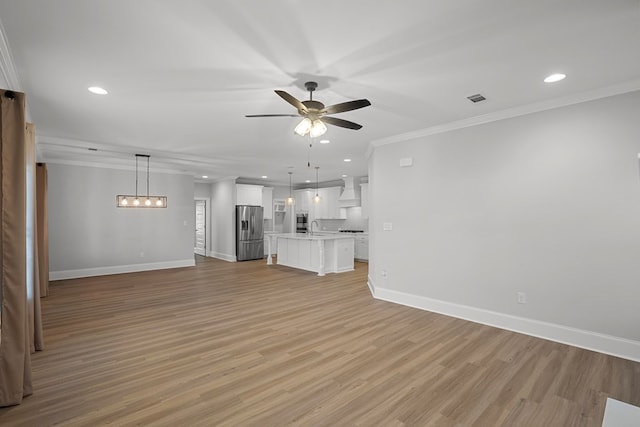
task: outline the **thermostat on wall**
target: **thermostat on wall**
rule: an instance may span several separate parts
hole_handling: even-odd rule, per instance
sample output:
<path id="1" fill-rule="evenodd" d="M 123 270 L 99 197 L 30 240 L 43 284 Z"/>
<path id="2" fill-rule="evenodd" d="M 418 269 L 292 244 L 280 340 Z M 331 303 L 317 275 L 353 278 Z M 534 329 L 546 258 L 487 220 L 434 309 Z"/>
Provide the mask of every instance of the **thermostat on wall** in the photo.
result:
<path id="1" fill-rule="evenodd" d="M 413 162 L 413 159 L 409 157 L 410 158 L 401 158 L 399 161 L 400 168 L 401 167 L 411 167 Z"/>

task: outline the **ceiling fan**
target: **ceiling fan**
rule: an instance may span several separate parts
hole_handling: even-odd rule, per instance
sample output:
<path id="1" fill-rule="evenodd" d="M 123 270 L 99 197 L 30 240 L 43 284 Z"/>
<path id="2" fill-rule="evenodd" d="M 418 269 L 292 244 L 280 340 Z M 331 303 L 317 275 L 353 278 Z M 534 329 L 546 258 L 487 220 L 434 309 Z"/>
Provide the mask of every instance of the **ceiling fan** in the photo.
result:
<path id="1" fill-rule="evenodd" d="M 313 99 L 313 91 L 315 91 L 318 85 L 316 82 L 306 82 L 305 87 L 309 92 L 309 100 L 304 101 L 300 101 L 285 91 L 275 90 L 275 93 L 298 110 L 298 115 L 288 114 L 271 114 L 247 115 L 244 117 L 303 117 L 303 120 L 298 124 L 294 130 L 297 134 L 304 136 L 308 134 L 312 137 L 317 137 L 323 135 L 327 129 L 325 123 L 344 128 L 357 130 L 363 127 L 361 125 L 353 122 L 329 116 L 331 114 L 351 111 L 372 105 L 367 99 L 361 99 L 337 104 L 325 107 L 323 103 Z"/>

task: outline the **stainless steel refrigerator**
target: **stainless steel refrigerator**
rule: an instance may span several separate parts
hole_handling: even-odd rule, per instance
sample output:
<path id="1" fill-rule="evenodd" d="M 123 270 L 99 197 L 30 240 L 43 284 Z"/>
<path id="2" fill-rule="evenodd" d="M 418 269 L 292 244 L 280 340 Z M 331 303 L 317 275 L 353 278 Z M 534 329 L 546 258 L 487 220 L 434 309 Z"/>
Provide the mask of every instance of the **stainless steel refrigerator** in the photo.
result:
<path id="1" fill-rule="evenodd" d="M 237 261 L 241 261 L 257 259 L 262 259 L 264 255 L 263 213 L 263 208 L 259 206 L 237 205 L 236 208 L 236 257 Z"/>

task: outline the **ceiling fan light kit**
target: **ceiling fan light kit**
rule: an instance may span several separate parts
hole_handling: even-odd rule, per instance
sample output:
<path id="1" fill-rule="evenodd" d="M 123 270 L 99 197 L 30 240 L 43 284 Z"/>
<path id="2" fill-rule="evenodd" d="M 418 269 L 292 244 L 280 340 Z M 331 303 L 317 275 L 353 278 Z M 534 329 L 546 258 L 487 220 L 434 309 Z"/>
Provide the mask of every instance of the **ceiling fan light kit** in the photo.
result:
<path id="1" fill-rule="evenodd" d="M 363 108 L 372 105 L 367 99 L 354 100 L 325 107 L 323 103 L 313 99 L 313 93 L 318 86 L 316 82 L 306 82 L 305 87 L 309 92 L 309 100 L 301 101 L 284 91 L 279 90 L 275 90 L 277 95 L 296 108 L 299 116 L 303 117 L 303 120 L 295 127 L 294 132 L 301 136 L 309 135 L 313 138 L 321 136 L 328 130 L 326 124 L 356 130 L 361 129 L 362 126 L 356 123 L 333 117 L 329 117 L 329 115 Z M 296 117 L 295 115 L 285 114 L 265 114 L 261 115 L 248 115 L 245 117 Z"/>
<path id="2" fill-rule="evenodd" d="M 308 134 L 313 138 L 318 137 L 326 133 L 327 129 L 326 125 L 322 121 L 318 119 L 312 121 L 308 118 L 304 118 L 296 127 L 293 131 L 300 136 L 304 136 Z"/>
<path id="3" fill-rule="evenodd" d="M 312 127 L 312 123 L 310 119 L 308 118 L 304 118 L 296 127 L 294 130 L 295 133 L 301 136 L 303 136 L 310 132 L 310 131 Z"/>

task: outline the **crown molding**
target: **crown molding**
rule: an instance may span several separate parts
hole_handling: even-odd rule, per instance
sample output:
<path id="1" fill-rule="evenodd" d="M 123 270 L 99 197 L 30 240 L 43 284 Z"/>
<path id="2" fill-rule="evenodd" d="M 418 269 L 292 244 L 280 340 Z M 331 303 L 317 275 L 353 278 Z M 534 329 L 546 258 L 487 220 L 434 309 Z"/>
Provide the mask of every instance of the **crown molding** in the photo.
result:
<path id="1" fill-rule="evenodd" d="M 118 170 L 134 171 L 136 170 L 135 166 L 107 163 L 95 161 L 74 160 L 52 159 L 41 163 L 50 164 L 54 164 L 70 166 L 74 166 Z M 149 171 L 152 173 L 156 173 L 178 175 L 194 176 L 193 172 L 184 171 L 150 166 Z"/>
<path id="2" fill-rule="evenodd" d="M 386 138 L 375 140 L 370 143 L 366 154 L 368 158 L 376 147 L 418 139 L 428 136 L 502 120 L 581 103 L 626 93 L 640 90 L 640 79 L 619 84 L 545 101 L 503 110 L 431 127 L 419 130 L 391 136 Z"/>
<path id="3" fill-rule="evenodd" d="M 0 19 L 0 74 L 8 89 L 22 92 L 22 90 L 9 45 L 2 23 Z"/>
<path id="4" fill-rule="evenodd" d="M 365 157 L 368 161 L 369 160 L 375 149 L 376 145 L 375 146 L 373 141 L 367 144 L 367 148 L 365 152 Z"/>
<path id="5" fill-rule="evenodd" d="M 2 82 L 7 85 L 6 89 L 22 92 L 24 93 L 15 65 L 11 51 L 1 19 L 0 20 L 0 76 L 3 80 Z M 27 122 L 33 122 L 28 106 L 28 99 L 25 100 L 25 117 Z"/>
<path id="6" fill-rule="evenodd" d="M 211 168 L 218 167 L 222 165 L 226 166 L 233 165 L 232 161 L 217 159 L 207 158 L 200 156 L 190 155 L 140 147 L 116 145 L 102 143 L 43 135 L 38 135 L 36 139 L 37 146 L 39 146 L 45 162 L 50 160 L 46 158 L 48 152 L 83 152 L 91 150 L 108 155 L 112 158 L 122 161 L 128 161 L 132 159 L 134 155 L 140 153 L 147 154 L 158 162 L 174 164 L 176 169 L 183 168 L 193 169 L 198 167 Z"/>

